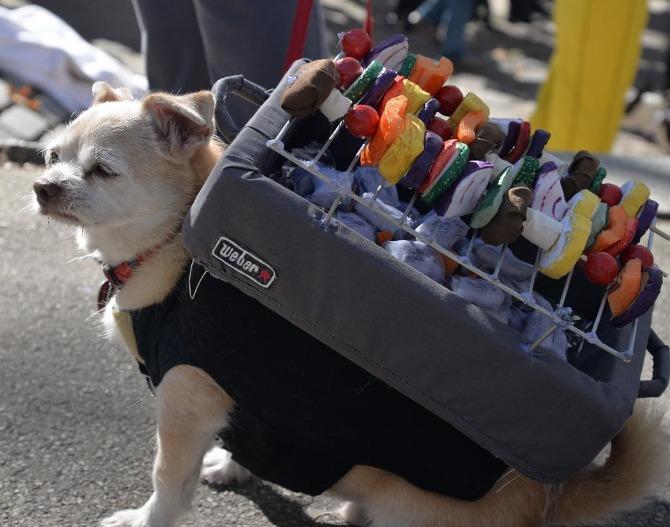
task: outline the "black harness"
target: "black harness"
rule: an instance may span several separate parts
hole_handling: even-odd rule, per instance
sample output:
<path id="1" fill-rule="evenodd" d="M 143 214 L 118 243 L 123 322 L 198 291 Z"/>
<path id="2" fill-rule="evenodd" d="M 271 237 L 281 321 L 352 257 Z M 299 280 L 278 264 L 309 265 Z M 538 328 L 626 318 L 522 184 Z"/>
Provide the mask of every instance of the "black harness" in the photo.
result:
<path id="1" fill-rule="evenodd" d="M 295 491 L 316 495 L 329 489 L 355 465 L 368 465 L 394 473 L 423 489 L 467 500 L 477 499 L 490 490 L 507 466 L 451 426 L 229 284 L 206 275 L 194 298 L 189 295 L 189 276 L 186 272 L 173 292 L 164 302 L 130 313 L 140 356 L 144 361 L 142 369 L 156 387 L 170 368 L 180 364 L 193 365 L 206 371 L 236 402 L 229 426 L 220 434 L 225 448 L 232 452 L 234 459 L 257 476 Z"/>

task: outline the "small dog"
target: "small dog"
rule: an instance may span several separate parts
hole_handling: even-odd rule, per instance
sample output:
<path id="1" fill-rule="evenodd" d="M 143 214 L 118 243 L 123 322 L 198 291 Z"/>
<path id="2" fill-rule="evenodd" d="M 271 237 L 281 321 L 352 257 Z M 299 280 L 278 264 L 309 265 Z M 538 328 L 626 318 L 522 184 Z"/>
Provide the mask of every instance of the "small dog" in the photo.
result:
<path id="1" fill-rule="evenodd" d="M 34 184 L 36 206 L 41 214 L 78 228 L 80 246 L 106 266 L 117 269 L 121 262 L 134 262 L 120 279 L 124 283 L 104 309 L 103 317 L 110 334 L 124 336 L 114 312 L 143 308 L 161 302 L 169 295 L 191 260 L 182 244 L 180 229 L 184 216 L 224 148 L 213 136 L 214 96 L 206 91 L 180 96 L 152 92 L 141 100 L 132 100 L 127 91 L 96 82 L 92 107 L 77 117 L 46 151 L 47 170 Z M 618 511 L 637 506 L 665 473 L 666 459 L 660 416 L 640 403 L 614 442 L 605 465 L 584 470 L 560 486 L 539 483 L 519 474 L 476 501 L 469 502 L 420 489 L 398 476 L 370 466 L 356 466 L 331 488 L 332 493 L 347 502 L 340 512 L 347 522 L 377 526 L 512 527 L 552 524 L 578 524 L 600 520 Z M 153 494 L 141 508 L 119 511 L 101 522 L 103 527 L 172 527 L 189 509 L 198 479 L 218 484 L 244 480 L 250 474 L 220 448 L 211 449 L 215 435 L 224 429 L 236 402 L 202 369 L 181 364 L 168 371 L 157 389 L 157 449 L 153 473 Z"/>

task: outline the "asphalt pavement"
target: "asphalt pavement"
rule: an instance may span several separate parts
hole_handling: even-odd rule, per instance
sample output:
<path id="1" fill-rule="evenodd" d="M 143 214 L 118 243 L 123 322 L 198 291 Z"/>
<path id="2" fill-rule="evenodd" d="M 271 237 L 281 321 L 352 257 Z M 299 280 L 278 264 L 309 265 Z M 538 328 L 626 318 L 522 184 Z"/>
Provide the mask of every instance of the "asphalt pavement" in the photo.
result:
<path id="1" fill-rule="evenodd" d="M 0 174 L 0 527 L 92 526 L 115 509 L 141 505 L 150 493 L 150 474 L 153 446 L 153 400 L 128 354 L 105 343 L 94 315 L 94 301 L 101 274 L 99 268 L 91 261 L 71 260 L 78 256 L 71 233 L 33 214 L 29 207 L 32 181 L 39 172 L 36 168 L 3 167 Z M 194 516 L 184 524 L 194 526 L 312 527 L 338 524 L 328 513 L 339 504 L 323 497 L 315 499 L 257 481 L 242 486 L 214 489 L 202 486 L 198 490 Z M 640 511 L 623 516 L 609 527 L 670 526 L 670 488 L 665 488 L 657 499 Z M 664 339 L 670 339 L 668 320 L 670 289 L 666 287 L 656 308 L 655 326 Z M 654 253 L 661 266 L 670 271 L 670 244 L 659 240 Z M 670 221 L 661 224 L 670 231 Z"/>

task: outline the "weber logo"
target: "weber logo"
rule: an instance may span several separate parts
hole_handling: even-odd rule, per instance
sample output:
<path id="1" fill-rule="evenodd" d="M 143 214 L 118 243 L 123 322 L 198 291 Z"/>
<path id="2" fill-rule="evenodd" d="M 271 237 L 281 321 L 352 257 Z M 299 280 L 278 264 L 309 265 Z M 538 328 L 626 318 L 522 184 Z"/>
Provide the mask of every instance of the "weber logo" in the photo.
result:
<path id="1" fill-rule="evenodd" d="M 274 269 L 261 259 L 231 240 L 225 237 L 220 237 L 212 251 L 212 255 L 222 262 L 250 279 L 259 285 L 265 288 L 269 288 L 275 280 L 276 276 Z"/>

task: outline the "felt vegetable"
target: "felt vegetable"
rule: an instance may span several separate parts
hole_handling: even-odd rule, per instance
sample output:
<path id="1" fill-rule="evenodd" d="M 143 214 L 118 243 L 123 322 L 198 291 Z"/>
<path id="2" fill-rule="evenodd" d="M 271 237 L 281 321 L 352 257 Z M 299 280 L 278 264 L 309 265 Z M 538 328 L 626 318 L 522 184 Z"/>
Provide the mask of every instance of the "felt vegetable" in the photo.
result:
<path id="1" fill-rule="evenodd" d="M 402 64 L 408 53 L 409 46 L 408 41 L 406 36 L 402 34 L 394 34 L 375 45 L 362 63 L 368 66 L 372 61 L 376 61 L 384 66 L 391 69 L 398 70 Z"/>
<path id="2" fill-rule="evenodd" d="M 557 279 L 563 277 L 571 271 L 578 261 L 587 241 L 591 228 L 591 221 L 586 217 L 571 210 L 561 221 L 563 228 L 561 234 L 553 246 L 548 250 L 542 253 L 540 260 L 540 271 L 545 275 L 551 278 Z"/>
<path id="3" fill-rule="evenodd" d="M 651 199 L 648 199 L 640 211 L 637 218 L 638 222 L 637 230 L 631 242 L 633 244 L 637 244 L 652 225 L 657 215 L 659 204 L 655 201 Z"/>
<path id="4" fill-rule="evenodd" d="M 567 201 L 575 194 L 581 190 L 585 190 L 591 188 L 594 179 L 599 165 L 599 160 L 593 155 L 587 151 L 579 151 L 574 157 L 568 168 L 568 175 L 562 181 L 562 186 Z"/>
<path id="5" fill-rule="evenodd" d="M 639 293 L 641 288 L 642 274 L 642 265 L 640 259 L 630 259 L 624 266 L 617 278 L 617 282 L 608 295 L 608 304 L 614 318 L 618 317 L 624 313 L 632 304 Z"/>
<path id="6" fill-rule="evenodd" d="M 528 205 L 532 199 L 532 191 L 526 187 L 513 187 L 505 193 L 499 209 L 492 220 L 481 229 L 480 234 L 482 241 L 491 245 L 498 245 L 515 241 L 521 234 L 523 230 L 523 224 L 527 218 Z"/>
<path id="7" fill-rule="evenodd" d="M 447 121 L 438 116 L 435 116 L 430 123 L 428 127 L 429 129 L 441 137 L 445 142 L 453 137 L 452 128 L 448 125 Z"/>
<path id="8" fill-rule="evenodd" d="M 403 94 L 403 90 L 404 88 L 403 83 L 405 79 L 399 75 L 397 75 L 387 90 L 378 106 L 378 110 L 381 114 L 384 110 L 387 103 L 393 98 Z"/>
<path id="9" fill-rule="evenodd" d="M 491 221 L 499 210 L 504 196 L 510 188 L 515 177 L 515 173 L 511 167 L 506 167 L 495 181 L 489 185 L 484 196 L 476 208 L 471 219 L 470 227 L 479 229 L 483 227 Z"/>
<path id="10" fill-rule="evenodd" d="M 605 227 L 607 225 L 608 209 L 608 205 L 602 202 L 598 206 L 596 212 L 592 218 L 591 232 L 587 241 L 586 249 L 590 250 L 595 242 L 596 238 Z"/>
<path id="11" fill-rule="evenodd" d="M 346 55 L 360 61 L 362 59 L 372 50 L 372 40 L 367 32 L 361 29 L 353 29 L 339 34 L 342 52 Z"/>
<path id="12" fill-rule="evenodd" d="M 359 101 L 371 86 L 382 71 L 383 65 L 376 61 L 372 61 L 363 71 L 357 79 L 348 87 L 344 93 L 345 96 L 355 102 Z"/>
<path id="13" fill-rule="evenodd" d="M 357 104 L 347 114 L 344 121 L 347 129 L 350 133 L 356 137 L 363 138 L 372 136 L 377 130 L 379 123 L 379 116 L 374 108 L 370 106 L 362 104 Z"/>
<path id="14" fill-rule="evenodd" d="M 617 186 L 613 184 L 609 183 L 602 184 L 598 193 L 602 201 L 612 207 L 619 204 L 622 198 L 622 194 L 621 189 Z"/>
<path id="15" fill-rule="evenodd" d="M 637 181 L 628 181 L 621 186 L 622 195 L 621 204 L 624 208 L 628 217 L 635 218 L 642 207 L 648 199 L 650 195 L 650 190 L 644 183 Z"/>
<path id="16" fill-rule="evenodd" d="M 560 183 L 560 176 L 556 164 L 552 162 L 547 162 L 539 168 L 536 174 L 533 186 L 533 199 L 531 204 L 531 208 L 535 209 L 556 219 L 560 220 L 564 215 L 567 208 L 567 204 Z"/>
<path id="17" fill-rule="evenodd" d="M 460 141 L 466 144 L 472 143 L 476 138 L 476 129 L 486 122 L 488 115 L 484 112 L 470 112 L 463 117 L 459 122 L 456 131 L 456 138 Z"/>
<path id="18" fill-rule="evenodd" d="M 535 176 L 539 166 L 539 159 L 529 156 L 522 157 L 521 165 L 514 182 L 514 186 L 525 186 L 532 187 L 535 179 Z"/>
<path id="19" fill-rule="evenodd" d="M 587 190 L 582 190 L 573 196 L 567 203 L 567 212 L 572 211 L 585 217 L 590 220 L 595 213 L 601 201 L 594 194 Z"/>
<path id="20" fill-rule="evenodd" d="M 453 85 L 447 85 L 440 88 L 435 95 L 435 97 L 439 102 L 439 112 L 446 116 L 451 116 L 456 110 L 463 100 L 463 95 L 460 89 Z"/>
<path id="21" fill-rule="evenodd" d="M 531 157 L 540 158 L 543 152 L 544 148 L 548 142 L 551 136 L 549 132 L 541 129 L 537 129 L 533 134 L 531 138 L 530 143 L 528 147 L 526 155 Z"/>
<path id="22" fill-rule="evenodd" d="M 642 272 L 640 280 L 640 285 L 638 293 L 631 304 L 621 313 L 614 316 L 611 322 L 614 327 L 623 327 L 643 315 L 653 306 L 661 291 L 663 280 L 663 272 L 658 268 L 654 266 L 649 268 L 645 268 Z M 640 260 L 632 259 L 626 265 Z"/>
<path id="23" fill-rule="evenodd" d="M 472 213 L 481 199 L 490 181 L 493 168 L 493 163 L 482 161 L 469 161 L 466 165 L 460 176 L 451 184 L 443 195 L 436 200 L 434 207 L 437 214 L 446 218 L 459 217 Z"/>
<path id="24" fill-rule="evenodd" d="M 511 163 L 514 163 L 520 159 L 524 154 L 530 142 L 530 122 L 524 121 L 520 126 L 518 135 L 514 147 L 504 158 Z"/>
<path id="25" fill-rule="evenodd" d="M 448 120 L 448 123 L 453 130 L 462 119 L 469 113 L 474 112 L 485 112 L 487 120 L 490 112 L 488 105 L 475 94 L 471 92 L 467 94 Z"/>
<path id="26" fill-rule="evenodd" d="M 330 122 L 334 122 L 344 116 L 352 105 L 352 101 L 343 95 L 339 90 L 335 89 L 329 95 L 319 108 L 319 109 Z"/>
<path id="27" fill-rule="evenodd" d="M 362 73 L 363 69 L 359 61 L 352 57 L 343 57 L 334 61 L 339 76 L 339 80 L 337 87 L 342 90 L 346 90 Z"/>
<path id="28" fill-rule="evenodd" d="M 394 185 L 400 180 L 423 150 L 425 131 L 425 124 L 414 115 L 410 114 L 406 114 L 403 129 L 399 135 L 391 144 L 382 157 L 379 164 L 379 171 L 382 176 L 389 184 Z"/>
<path id="29" fill-rule="evenodd" d="M 607 172 L 604 166 L 599 166 L 590 188 L 591 191 L 596 194 L 599 195 L 601 187 L 606 176 Z"/>
<path id="30" fill-rule="evenodd" d="M 432 96 L 443 86 L 453 72 L 453 63 L 448 59 L 442 56 L 437 63 L 430 58 L 422 55 L 417 55 L 415 65 L 408 79 L 420 86 Z"/>
<path id="31" fill-rule="evenodd" d="M 627 263 L 630 259 L 637 258 L 641 260 L 644 269 L 654 266 L 654 259 L 653 255 L 649 249 L 642 245 L 630 245 L 621 253 L 620 258 L 622 264 Z"/>
<path id="32" fill-rule="evenodd" d="M 423 106 L 418 115 L 419 119 L 421 119 L 428 128 L 431 122 L 434 118 L 439 108 L 439 102 L 434 98 L 430 98 Z"/>
<path id="33" fill-rule="evenodd" d="M 443 145 L 442 139 L 436 134 L 427 130 L 424 140 L 424 147 L 422 151 L 403 178 L 398 183 L 406 188 L 415 189 L 419 187 L 427 177 L 434 162 L 441 150 Z"/>
<path id="34" fill-rule="evenodd" d="M 316 112 L 329 95 L 335 88 L 340 79 L 333 60 L 323 59 L 307 63 L 301 66 L 295 74 L 287 76 L 287 86 L 282 93 L 280 102 L 282 109 L 294 117 L 303 118 Z"/>
<path id="35" fill-rule="evenodd" d="M 561 222 L 548 215 L 541 212 L 535 209 L 528 208 L 527 213 L 527 219 L 523 223 L 523 228 L 522 235 L 532 243 L 546 251 L 550 249 L 560 237 L 564 227 Z"/>
<path id="36" fill-rule="evenodd" d="M 484 159 L 486 154 L 492 151 L 496 151 L 501 145 L 505 137 L 505 135 L 499 126 L 489 120 L 476 129 L 476 139 L 469 145 L 472 159 Z"/>
<path id="37" fill-rule="evenodd" d="M 615 280 L 619 272 L 619 266 L 616 259 L 610 254 L 603 252 L 597 252 L 589 255 L 584 268 L 584 273 L 588 280 L 596 285 L 605 286 Z"/>
<path id="38" fill-rule="evenodd" d="M 625 236 L 628 217 L 627 216 L 624 208 L 620 204 L 609 208 L 608 213 L 608 222 L 606 227 L 596 238 L 594 245 L 591 247 L 590 252 L 600 252 L 605 251 L 619 242 Z"/>
<path id="39" fill-rule="evenodd" d="M 406 79 L 403 82 L 403 94 L 408 98 L 408 113 L 416 114 L 431 97 L 429 93 L 423 90 L 418 84 Z"/>
<path id="40" fill-rule="evenodd" d="M 383 112 L 380 116 L 379 125 L 372 139 L 364 149 L 361 156 L 361 165 L 377 165 L 386 151 L 400 134 L 404 128 L 408 102 L 406 97 L 401 95 L 392 99 L 387 103 Z"/>
<path id="41" fill-rule="evenodd" d="M 633 218 L 627 218 L 626 226 L 624 234 L 620 240 L 605 250 L 605 251 L 614 256 L 618 256 L 625 248 L 629 246 L 632 240 L 635 235 L 637 228 L 637 219 Z"/>
<path id="42" fill-rule="evenodd" d="M 391 69 L 383 69 L 373 83 L 371 87 L 361 100 L 360 103 L 374 107 L 376 107 L 382 99 L 385 94 L 393 83 L 397 75 L 395 71 Z"/>
<path id="43" fill-rule="evenodd" d="M 416 55 L 409 52 L 403 61 L 401 65 L 398 69 L 398 74 L 406 78 L 409 78 L 413 70 L 416 63 Z"/>
<path id="44" fill-rule="evenodd" d="M 499 151 L 499 156 L 504 159 L 513 149 L 519 135 L 523 121 L 513 120 L 507 123 L 507 130 L 502 129 L 505 134 L 505 138 Z"/>
<path id="45" fill-rule="evenodd" d="M 466 164 L 468 157 L 468 146 L 453 139 L 444 143 L 443 148 L 434 163 L 428 176 L 419 189 L 422 199 L 426 204 L 432 205 L 458 177 Z"/>

